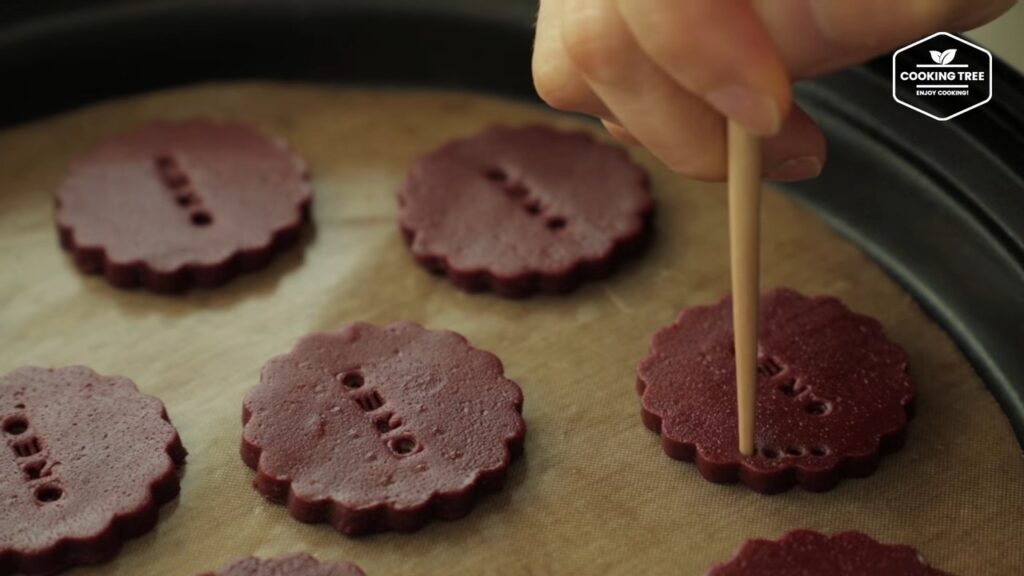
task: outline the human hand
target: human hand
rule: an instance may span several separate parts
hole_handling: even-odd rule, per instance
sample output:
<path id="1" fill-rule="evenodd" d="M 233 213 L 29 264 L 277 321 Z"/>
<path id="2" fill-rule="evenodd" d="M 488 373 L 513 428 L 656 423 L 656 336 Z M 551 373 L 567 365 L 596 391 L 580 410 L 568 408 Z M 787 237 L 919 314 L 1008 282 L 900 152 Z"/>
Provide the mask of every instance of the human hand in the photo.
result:
<path id="1" fill-rule="evenodd" d="M 936 31 L 964 31 L 988 22 L 1009 9 L 1017 0 L 541 0 L 533 59 L 534 80 L 539 95 L 554 108 L 598 116 L 609 131 L 620 140 L 642 144 L 675 172 L 703 180 L 723 180 L 726 173 L 725 117 L 763 138 L 763 164 L 767 178 L 789 182 L 818 176 L 826 158 L 825 138 L 813 120 L 792 102 L 792 82 L 859 63 Z"/>

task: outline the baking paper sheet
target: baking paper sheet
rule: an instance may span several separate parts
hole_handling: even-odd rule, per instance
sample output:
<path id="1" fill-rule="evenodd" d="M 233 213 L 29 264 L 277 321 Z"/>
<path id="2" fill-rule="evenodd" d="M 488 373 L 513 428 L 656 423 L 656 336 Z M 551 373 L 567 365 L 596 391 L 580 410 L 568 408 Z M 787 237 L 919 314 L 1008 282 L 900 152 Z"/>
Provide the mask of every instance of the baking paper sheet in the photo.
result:
<path id="1" fill-rule="evenodd" d="M 164 508 L 156 530 L 127 544 L 115 561 L 73 574 L 185 576 L 220 566 L 235 557 L 304 551 L 359 563 L 369 575 L 485 574 L 697 574 L 725 559 L 748 537 L 777 537 L 789 529 L 862 530 L 884 541 L 914 544 L 935 566 L 961 575 L 1022 573 L 1024 565 L 1024 460 L 1004 415 L 950 339 L 875 265 L 795 202 L 769 189 L 764 200 L 763 284 L 839 296 L 855 310 L 880 318 L 889 336 L 908 350 L 920 400 L 905 449 L 884 459 L 877 474 L 819 495 L 796 490 L 768 498 L 738 486 L 711 485 L 690 465 L 668 459 L 640 419 L 634 367 L 646 355 L 650 334 L 672 321 L 683 307 L 715 301 L 729 289 L 724 187 L 673 176 L 640 150 L 633 155 L 650 169 L 657 203 L 656 239 L 648 253 L 610 278 L 567 296 L 514 301 L 461 292 L 415 265 L 396 230 L 394 192 L 413 158 L 449 139 L 495 123 L 542 122 L 597 130 L 591 125 L 536 107 L 473 94 L 249 83 L 205 85 L 109 102 L 0 133 L 0 371 L 27 365 L 87 364 L 102 373 L 126 375 L 163 400 L 190 453 L 179 499 Z M 461 332 L 477 346 L 496 352 L 525 393 L 526 456 L 513 465 L 506 489 L 485 499 L 466 519 L 434 522 L 416 534 L 387 534 L 351 540 L 325 525 L 301 525 L 250 488 L 252 473 L 239 459 L 241 401 L 267 358 L 289 350 L 300 335 L 334 329 L 356 320 L 384 323 L 401 319 Z M 241 120 L 286 137 L 313 168 L 313 231 L 265 270 L 218 289 L 174 297 L 113 289 L 101 279 L 81 276 L 57 246 L 52 218 L 52 194 L 72 157 L 108 135 L 151 118 L 196 116 Z"/>

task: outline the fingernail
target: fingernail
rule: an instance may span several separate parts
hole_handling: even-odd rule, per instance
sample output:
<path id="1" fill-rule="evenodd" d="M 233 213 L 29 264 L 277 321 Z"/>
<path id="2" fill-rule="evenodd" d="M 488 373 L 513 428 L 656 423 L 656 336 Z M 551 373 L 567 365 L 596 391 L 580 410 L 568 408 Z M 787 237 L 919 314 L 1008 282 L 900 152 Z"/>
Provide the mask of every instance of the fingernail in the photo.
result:
<path id="1" fill-rule="evenodd" d="M 628 131 L 620 125 L 610 120 L 602 119 L 602 123 L 608 132 L 616 139 L 624 143 L 635 144 L 639 144 L 638 140 Z"/>
<path id="2" fill-rule="evenodd" d="M 821 173 L 823 165 L 820 159 L 814 156 L 799 156 L 782 162 L 771 169 L 767 175 L 767 179 L 786 182 L 805 180 L 817 177 Z"/>
<path id="3" fill-rule="evenodd" d="M 755 134 L 763 136 L 769 136 L 777 133 L 780 128 L 781 122 L 779 108 L 771 97 L 759 93 L 743 86 L 735 85 L 709 92 L 706 96 L 707 101 L 719 112 L 728 118 L 738 123 Z"/>

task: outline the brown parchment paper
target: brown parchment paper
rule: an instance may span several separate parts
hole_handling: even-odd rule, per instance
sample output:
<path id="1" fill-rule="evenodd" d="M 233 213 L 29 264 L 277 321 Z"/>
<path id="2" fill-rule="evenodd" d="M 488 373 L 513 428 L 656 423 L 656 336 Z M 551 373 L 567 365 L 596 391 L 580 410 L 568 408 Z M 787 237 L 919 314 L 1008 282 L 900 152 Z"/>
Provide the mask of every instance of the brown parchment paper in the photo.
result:
<path id="1" fill-rule="evenodd" d="M 1024 573 L 1024 460 L 1003 414 L 951 340 L 880 269 L 793 201 L 769 190 L 764 201 L 763 284 L 838 295 L 854 309 L 880 318 L 889 336 L 908 349 L 920 398 L 906 448 L 886 458 L 872 478 L 845 481 L 834 491 L 818 495 L 797 490 L 771 497 L 703 481 L 693 466 L 668 459 L 640 420 L 633 375 L 654 331 L 673 320 L 682 307 L 714 301 L 728 290 L 726 198 L 721 186 L 691 182 L 670 174 L 639 149 L 633 155 L 650 169 L 658 204 L 657 237 L 648 254 L 607 280 L 589 285 L 571 295 L 516 301 L 463 293 L 414 265 L 396 229 L 394 192 L 413 158 L 445 141 L 493 123 L 544 122 L 593 130 L 593 126 L 537 107 L 469 94 L 244 83 L 205 85 L 116 101 L 0 132 L 0 371 L 28 365 L 86 364 L 103 373 L 126 375 L 163 400 L 190 453 L 179 500 L 165 507 L 155 531 L 126 545 L 115 561 L 74 574 L 187 576 L 243 555 L 308 551 L 322 558 L 355 560 L 370 574 L 697 574 L 728 557 L 748 537 L 775 537 L 792 528 L 865 531 L 884 541 L 914 544 L 937 567 L 962 575 Z M 338 328 L 357 319 L 381 323 L 403 319 L 455 330 L 502 358 L 508 373 L 525 391 L 526 456 L 513 465 L 508 485 L 459 522 L 434 522 L 418 533 L 349 539 L 324 525 L 301 525 L 250 488 L 252 473 L 239 459 L 241 401 L 266 359 L 288 350 L 304 333 Z M 173 297 L 118 290 L 77 272 L 55 242 L 51 196 L 70 158 L 110 134 L 149 118 L 198 116 L 244 120 L 286 137 L 314 169 L 314 232 L 263 272 L 238 279 L 221 289 Z"/>

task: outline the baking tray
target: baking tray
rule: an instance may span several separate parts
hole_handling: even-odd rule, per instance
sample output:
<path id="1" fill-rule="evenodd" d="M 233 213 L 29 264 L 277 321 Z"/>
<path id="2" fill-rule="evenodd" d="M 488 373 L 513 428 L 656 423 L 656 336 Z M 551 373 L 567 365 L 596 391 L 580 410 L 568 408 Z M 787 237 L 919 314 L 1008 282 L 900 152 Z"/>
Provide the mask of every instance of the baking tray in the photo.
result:
<path id="1" fill-rule="evenodd" d="M 0 75 L 5 81 L 0 126 L 14 124 L 111 96 L 210 79 L 255 78 L 383 85 L 422 85 L 466 88 L 536 101 L 529 70 L 534 4 L 520 1 L 310 0 L 285 2 L 259 1 L 107 2 L 84 8 L 69 2 L 11 9 L 0 31 Z M 992 102 L 943 124 L 890 103 L 890 58 L 884 57 L 869 64 L 798 86 L 798 100 L 823 126 L 832 149 L 826 171 L 815 181 L 785 187 L 878 261 L 940 322 L 972 362 L 1010 419 L 1019 441 L 1024 442 L 1024 227 L 1024 77 L 996 58 Z"/>
<path id="2" fill-rule="evenodd" d="M 531 10 L 525 3 L 505 3 L 494 9 L 452 1 L 444 3 L 120 3 L 39 18 L 29 14 L 12 19 L 0 35 L 0 70 L 9 71 L 3 122 L 24 125 L 0 133 L 0 172 L 10 177 L 0 196 L 4 274 L 0 279 L 0 362 L 5 366 L 86 362 L 102 372 L 128 375 L 164 400 L 191 453 L 181 497 L 163 510 L 156 531 L 128 544 L 118 559 L 82 574 L 192 574 L 238 555 L 303 551 L 359 561 L 371 574 L 698 573 L 750 537 L 776 537 L 788 528 L 863 529 L 884 540 L 915 544 L 941 568 L 964 574 L 1021 566 L 1024 466 L 1010 428 L 963 357 L 907 296 L 847 242 L 835 238 L 811 213 L 769 189 L 765 198 L 765 283 L 836 294 L 856 309 L 881 318 L 890 336 L 909 350 L 921 401 L 907 449 L 886 459 L 872 479 L 846 482 L 828 495 L 793 492 L 766 499 L 741 487 L 710 486 L 692 468 L 664 458 L 656 437 L 640 426 L 631 380 L 649 335 L 684 306 L 712 301 L 728 288 L 722 187 L 675 178 L 639 149 L 632 154 L 651 170 L 659 208 L 657 240 L 644 258 L 609 279 L 570 296 L 510 303 L 487 295 L 465 295 L 414 267 L 394 228 L 394 190 L 413 157 L 449 138 L 497 121 L 538 121 L 580 127 L 580 123 L 535 106 L 528 70 Z M 436 522 L 415 535 L 388 534 L 352 541 L 323 526 L 302 526 L 248 488 L 252 473 L 237 458 L 240 396 L 257 380 L 259 365 L 309 331 L 334 329 L 354 319 L 381 321 L 405 319 L 457 330 L 503 358 L 510 376 L 524 387 L 529 432 L 525 459 L 513 465 L 508 487 L 460 522 Z M 119 291 L 75 273 L 53 241 L 49 194 L 64 172 L 63 161 L 101 137 L 149 117 L 193 113 L 241 119 L 287 137 L 314 167 L 316 231 L 267 270 L 219 289 L 173 298 Z M 814 187 L 789 191 L 885 265 L 939 319 L 953 336 L 965 316 L 946 296 L 949 283 L 997 295 L 1004 328 L 1020 317 L 1010 281 L 998 276 L 1013 219 L 1013 193 L 978 197 L 971 175 L 935 179 L 956 166 L 941 152 L 894 145 L 873 122 L 886 108 L 884 62 L 800 88 L 801 98 L 823 122 L 832 139 L 833 163 Z M 999 155 L 979 136 L 948 139 L 946 146 L 997 176 L 994 166 L 1012 166 L 1012 140 Z M 928 234 L 958 235 L 938 252 L 899 252 L 917 240 L 926 247 L 933 238 L 896 236 L 921 217 L 931 223 Z M 210 84 L 119 100 L 119 95 L 224 78 L 266 78 L 275 82 Z M 323 85 L 457 87 L 470 93 L 331 89 Z M 852 113 L 844 95 L 860 86 L 876 107 Z M 921 130 L 960 131 L 925 119 L 901 140 L 916 140 Z M 1016 122 L 1003 114 L 986 130 L 999 135 Z M 112 100 L 64 116 L 53 113 L 103 98 Z M 475 91 L 519 98 L 519 103 L 477 97 Z M 894 194 L 920 199 L 908 206 L 889 205 Z M 971 358 L 993 388 L 983 354 Z M 964 280 L 1007 284 L 1003 293 Z M 1013 354 L 991 365 L 1004 376 Z M 891 117 L 882 126 L 900 136 Z"/>

